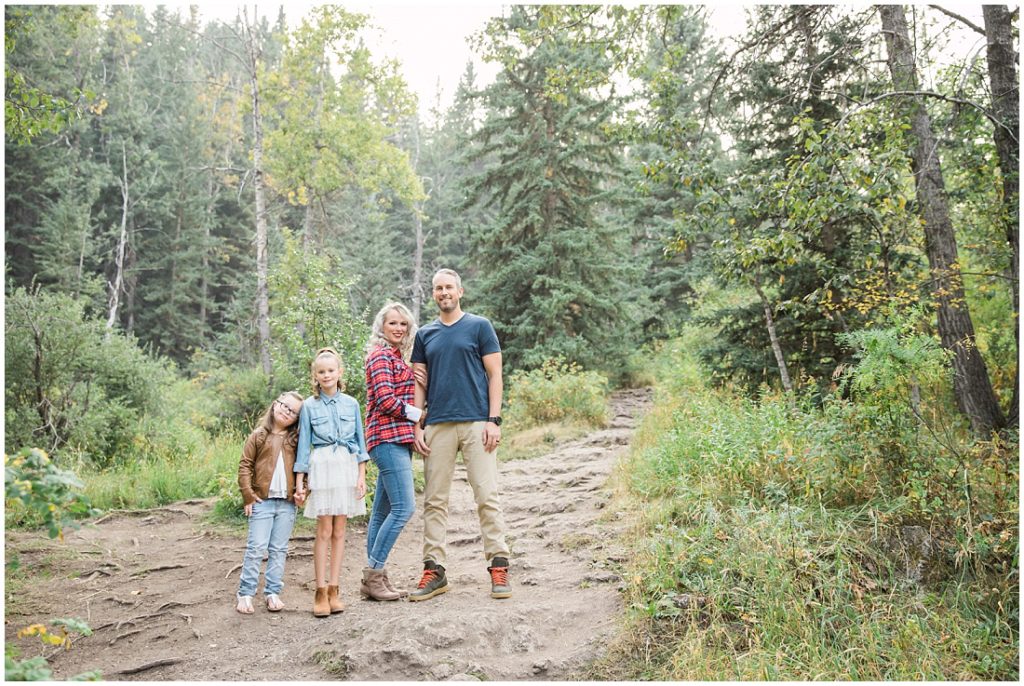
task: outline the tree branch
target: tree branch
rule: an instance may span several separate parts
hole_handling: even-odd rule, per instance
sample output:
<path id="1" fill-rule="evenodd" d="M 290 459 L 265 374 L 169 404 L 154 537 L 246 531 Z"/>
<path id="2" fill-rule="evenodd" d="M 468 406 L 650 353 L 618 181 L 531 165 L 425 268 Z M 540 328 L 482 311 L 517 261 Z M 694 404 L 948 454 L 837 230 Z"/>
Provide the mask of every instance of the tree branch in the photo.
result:
<path id="1" fill-rule="evenodd" d="M 949 96 L 932 91 L 905 90 L 887 92 L 863 102 L 857 102 L 857 107 L 846 114 L 837 122 L 837 126 L 841 126 L 856 111 L 870 106 L 885 99 L 893 97 L 930 97 L 956 104 L 969 106 L 977 110 L 995 126 L 1004 129 L 1014 142 L 1018 144 L 1018 139 L 1012 130 L 1000 121 L 996 119 L 989 109 L 971 100 Z"/>
<path id="2" fill-rule="evenodd" d="M 975 24 L 965 17 L 936 5 L 930 5 L 928 6 L 962 23 L 983 36 L 986 36 L 984 29 Z"/>

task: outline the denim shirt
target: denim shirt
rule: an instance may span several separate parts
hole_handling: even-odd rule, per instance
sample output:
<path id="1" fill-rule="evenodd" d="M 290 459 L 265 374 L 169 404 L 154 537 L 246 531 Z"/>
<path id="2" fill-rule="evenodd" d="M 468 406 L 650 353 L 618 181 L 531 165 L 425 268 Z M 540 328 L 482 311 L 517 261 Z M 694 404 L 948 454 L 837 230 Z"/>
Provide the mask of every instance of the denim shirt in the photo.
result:
<path id="1" fill-rule="evenodd" d="M 366 447 L 362 420 L 358 402 L 350 396 L 340 392 L 333 396 L 321 394 L 319 398 L 312 396 L 303 401 L 299 416 L 299 437 L 294 472 L 308 473 L 311 452 L 312 448 L 334 445 L 339 445 L 357 456 L 357 462 L 364 462 L 370 460 Z"/>

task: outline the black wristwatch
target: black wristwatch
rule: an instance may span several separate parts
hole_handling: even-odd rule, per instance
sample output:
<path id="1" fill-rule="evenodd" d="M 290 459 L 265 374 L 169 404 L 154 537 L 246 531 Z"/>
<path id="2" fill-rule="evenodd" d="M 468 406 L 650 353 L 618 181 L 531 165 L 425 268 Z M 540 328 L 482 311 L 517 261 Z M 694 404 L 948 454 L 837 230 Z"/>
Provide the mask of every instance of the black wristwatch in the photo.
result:
<path id="1" fill-rule="evenodd" d="M 489 417 L 488 416 L 487 421 L 493 423 L 498 426 L 500 427 L 502 423 L 502 417 L 500 416 L 492 416 L 494 417 Z"/>

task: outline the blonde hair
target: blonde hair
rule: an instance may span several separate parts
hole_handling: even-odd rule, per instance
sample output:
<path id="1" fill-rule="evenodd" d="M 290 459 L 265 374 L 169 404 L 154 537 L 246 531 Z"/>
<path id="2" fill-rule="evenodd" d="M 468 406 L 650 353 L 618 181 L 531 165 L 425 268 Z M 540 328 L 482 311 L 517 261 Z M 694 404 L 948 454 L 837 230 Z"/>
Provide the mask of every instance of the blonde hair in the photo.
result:
<path id="1" fill-rule="evenodd" d="M 405 335 L 397 346 L 403 357 L 408 358 L 412 349 L 417 327 L 411 312 L 406 306 L 397 302 L 387 304 L 378 312 L 373 321 L 369 340 L 366 350 L 367 357 L 378 345 L 392 345 L 385 337 L 383 330 L 384 320 L 389 312 L 396 311 L 406 320 L 408 327 Z"/>
<path id="2" fill-rule="evenodd" d="M 434 280 L 439 276 L 444 275 L 450 276 L 454 278 L 456 283 L 456 287 L 462 289 L 462 284 L 460 275 L 455 271 L 451 269 L 447 268 L 441 268 L 436 271 L 432 278 L 432 285 Z"/>
<path id="3" fill-rule="evenodd" d="M 259 426 L 271 433 L 275 427 L 273 415 L 274 404 L 286 396 L 298 400 L 301 404 L 304 399 L 302 395 L 295 391 L 287 391 L 281 393 L 271 404 L 263 415 L 259 422 Z M 298 432 L 298 415 L 296 414 L 296 421 L 291 424 L 288 428 L 288 437 L 297 436 Z"/>
<path id="4" fill-rule="evenodd" d="M 339 353 L 335 349 L 328 347 L 318 349 L 310 365 L 312 389 L 312 395 L 319 399 L 321 390 L 316 379 L 316 371 L 317 363 L 321 358 L 330 356 L 336 359 L 338 364 L 339 376 L 337 386 L 337 392 L 344 391 L 344 366 Z"/>

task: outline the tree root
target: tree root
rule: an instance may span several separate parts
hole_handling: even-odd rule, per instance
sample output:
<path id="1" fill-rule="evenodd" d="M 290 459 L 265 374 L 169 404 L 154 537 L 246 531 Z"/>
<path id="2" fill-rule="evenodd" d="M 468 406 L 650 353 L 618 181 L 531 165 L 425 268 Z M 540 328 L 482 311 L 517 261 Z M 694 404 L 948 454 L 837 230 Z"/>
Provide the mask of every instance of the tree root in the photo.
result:
<path id="1" fill-rule="evenodd" d="M 136 629 L 117 635 L 108 642 L 108 646 L 112 646 L 119 640 L 142 632 L 144 629 Z"/>
<path id="2" fill-rule="evenodd" d="M 192 566 L 188 564 L 176 564 L 174 565 L 165 565 L 146 569 L 135 572 L 130 575 L 132 577 L 140 576 L 146 574 L 159 571 L 163 571 L 184 568 Z"/>
<path id="3" fill-rule="evenodd" d="M 181 662 L 183 658 L 166 658 L 149 663 L 136 667 L 125 669 L 114 673 L 118 675 L 129 675 L 136 674 L 159 667 L 171 665 Z"/>

